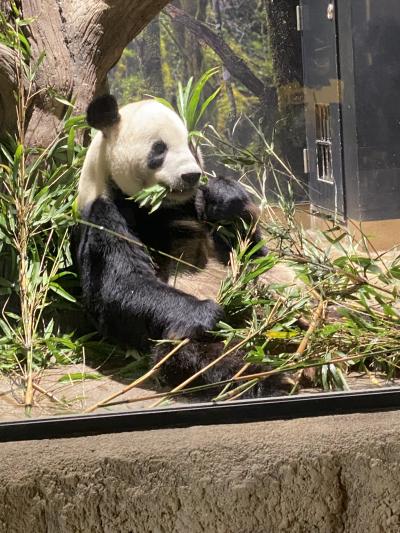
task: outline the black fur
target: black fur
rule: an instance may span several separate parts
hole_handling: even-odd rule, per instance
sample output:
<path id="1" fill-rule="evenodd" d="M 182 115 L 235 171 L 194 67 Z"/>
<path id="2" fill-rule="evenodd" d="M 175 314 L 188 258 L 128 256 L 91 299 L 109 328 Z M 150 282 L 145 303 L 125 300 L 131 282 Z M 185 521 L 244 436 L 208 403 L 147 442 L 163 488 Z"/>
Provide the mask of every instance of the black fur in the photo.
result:
<path id="1" fill-rule="evenodd" d="M 102 130 L 115 124 L 120 120 L 120 118 L 117 101 L 114 96 L 107 94 L 95 98 L 89 105 L 87 111 L 87 121 L 90 126 L 97 129 Z"/>
<path id="2" fill-rule="evenodd" d="M 226 220 L 236 220 L 243 217 L 249 221 L 249 214 L 248 207 L 250 204 L 250 199 L 248 194 L 244 188 L 236 181 L 230 178 L 224 177 L 220 177 L 217 179 L 210 179 L 207 184 L 201 187 L 203 198 L 202 215 L 205 220 L 212 222 L 220 222 Z"/>
<path id="3" fill-rule="evenodd" d="M 245 189 L 236 181 L 230 178 L 224 177 L 220 177 L 216 179 L 210 179 L 207 184 L 200 187 L 197 197 L 197 206 L 199 215 L 201 219 L 214 225 L 213 239 L 217 256 L 222 263 L 227 264 L 229 260 L 230 251 L 236 244 L 236 237 L 238 233 L 243 238 L 250 236 L 253 243 L 258 243 L 261 239 L 261 235 L 257 226 L 258 208 L 254 205 Z M 227 234 L 218 231 L 218 226 L 221 224 L 231 230 L 234 237 L 231 239 L 227 238 Z M 258 256 L 266 255 L 268 251 L 265 246 L 254 256 Z"/>
<path id="4" fill-rule="evenodd" d="M 82 223 L 78 229 L 76 260 L 79 269 L 84 300 L 100 332 L 122 344 L 142 348 L 148 347 L 149 339 L 176 339 L 181 338 L 204 339 L 222 317 L 222 309 L 212 300 L 200 300 L 166 284 L 169 275 L 176 267 L 176 262 L 162 254 L 178 257 L 180 249 L 186 261 L 185 251 L 189 241 L 192 248 L 197 242 L 197 247 L 190 257 L 191 261 L 203 267 L 207 261 L 206 242 L 211 239 L 222 249 L 221 256 L 226 256 L 228 243 L 219 243 L 219 236 L 213 229 L 218 218 L 234 225 L 241 218 L 251 222 L 254 217 L 254 209 L 247 194 L 239 183 L 225 178 L 215 178 L 197 190 L 196 197 L 182 205 L 160 207 L 153 215 L 130 199 L 126 199 L 115 186 L 110 198 L 98 198 L 81 213 L 83 219 L 104 228 L 100 229 Z M 199 369 L 204 363 L 201 351 L 197 350 L 192 346 L 180 351 L 165 371 L 165 376 L 170 384 Z M 238 361 L 243 365 L 243 358 L 228 358 L 225 370 L 211 371 L 212 379 L 227 376 L 230 366 L 238 367 Z M 256 230 L 252 234 L 253 243 L 260 240 L 260 234 Z M 126 238 L 116 237 L 116 232 Z"/>
<path id="5" fill-rule="evenodd" d="M 82 218 L 106 229 L 100 229 L 89 226 L 81 225 L 78 250 L 76 255 L 85 303 L 101 333 L 116 340 L 121 343 L 142 348 L 146 346 L 150 338 L 200 338 L 208 330 L 212 329 L 222 314 L 218 305 L 210 300 L 201 301 L 170 286 L 157 277 L 157 268 L 152 257 L 147 253 L 145 245 L 151 245 L 162 251 L 169 251 L 168 234 L 168 227 L 158 226 L 153 238 L 149 238 L 143 241 L 143 237 L 150 236 L 149 228 L 139 231 L 147 226 L 137 221 L 143 216 L 132 201 L 119 202 L 120 211 L 117 202 L 103 198 L 99 198 L 82 214 Z M 107 230 L 123 235 L 125 240 L 110 234 Z"/>

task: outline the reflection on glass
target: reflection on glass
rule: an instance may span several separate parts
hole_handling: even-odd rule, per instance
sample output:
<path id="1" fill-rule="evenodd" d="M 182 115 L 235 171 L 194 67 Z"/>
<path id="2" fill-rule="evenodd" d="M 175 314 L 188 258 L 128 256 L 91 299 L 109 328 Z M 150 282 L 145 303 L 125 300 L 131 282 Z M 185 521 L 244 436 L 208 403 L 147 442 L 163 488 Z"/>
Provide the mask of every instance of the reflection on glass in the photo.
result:
<path id="1" fill-rule="evenodd" d="M 178 147 L 176 159 L 184 152 L 203 174 L 196 203 L 168 204 L 169 188 L 140 176 L 145 190 L 117 191 L 116 166 L 110 165 L 101 193 L 120 207 L 118 212 L 128 223 L 125 233 L 116 231 L 103 218 L 96 231 L 113 236 L 108 254 L 112 256 L 122 240 L 130 239 L 156 266 L 157 280 L 201 300 L 212 299 L 224 309 L 220 319 L 199 324 L 202 334 L 162 342 L 145 327 L 151 342 L 141 347 L 123 340 L 117 330 L 126 332 L 125 340 L 144 317 L 129 318 L 120 304 L 113 319 L 102 325 L 93 308 L 103 304 L 101 278 L 90 305 L 84 301 L 70 237 L 74 227 L 83 228 L 84 209 L 74 201 L 90 134 L 63 94 L 53 98 L 68 111 L 57 141 L 43 153 L 24 144 L 23 127 L 11 129 L 1 140 L 0 236 L 0 420 L 61 414 L 110 412 L 192 404 L 205 399 L 216 401 L 397 385 L 400 258 L 397 248 L 400 225 L 400 118 L 397 100 L 400 72 L 398 60 L 400 17 L 397 0 L 338 2 L 301 0 L 298 9 L 288 1 L 190 0 L 167 6 L 127 47 L 109 74 L 109 85 L 120 106 L 144 99 L 155 99 L 181 116 L 189 135 Z M 139 112 L 138 140 L 117 157 L 148 166 L 146 176 L 155 176 L 173 150 L 170 127 L 153 132 Z M 231 197 L 225 189 L 214 203 L 209 200 L 218 175 L 242 184 Z M 172 305 L 162 296 L 153 302 L 156 316 L 166 317 Z M 117 119 L 104 127 L 98 123 L 110 139 L 121 126 Z M 101 270 L 102 258 L 93 247 L 92 266 Z M 25 88 L 21 85 L 19 105 L 30 107 Z M 18 49 L 26 34 L 6 45 Z M 30 60 L 24 47 L 20 73 Z M 196 182 L 198 171 L 179 173 Z M 190 322 L 190 313 L 184 311 L 181 322 Z M 137 146 L 145 147 L 138 157 Z"/>

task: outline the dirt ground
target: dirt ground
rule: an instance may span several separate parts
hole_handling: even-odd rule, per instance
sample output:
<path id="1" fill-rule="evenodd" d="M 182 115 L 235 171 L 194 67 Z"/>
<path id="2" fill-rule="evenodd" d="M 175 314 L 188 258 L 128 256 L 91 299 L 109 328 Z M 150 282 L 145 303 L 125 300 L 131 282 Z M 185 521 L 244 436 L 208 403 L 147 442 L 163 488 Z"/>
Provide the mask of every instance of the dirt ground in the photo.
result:
<path id="1" fill-rule="evenodd" d="M 0 422 L 30 418 L 40 418 L 59 415 L 81 414 L 85 409 L 117 392 L 121 391 L 131 380 L 117 378 L 113 373 L 102 374 L 98 369 L 82 364 L 65 366 L 44 370 L 41 375 L 36 377 L 36 382 L 42 390 L 46 391 L 47 395 L 36 389 L 34 396 L 34 405 L 28 414 L 24 405 L 24 389 L 21 380 L 0 376 Z M 135 400 L 135 402 L 115 405 L 98 409 L 95 413 L 118 412 L 151 408 L 156 399 L 150 397 L 160 392 L 160 388 L 150 381 L 147 387 L 136 387 L 113 401 Z M 352 373 L 346 378 L 351 390 L 357 390 L 400 385 L 400 381 L 392 382 L 387 382 L 383 376 L 369 376 L 365 374 Z M 170 401 L 167 405 L 183 405 L 194 400 L 181 399 Z M 301 394 L 314 394 L 322 391 L 318 389 L 304 389 Z M 82 374 L 88 377 L 82 380 Z"/>
<path id="2" fill-rule="evenodd" d="M 7 421 L 29 417 L 35 418 L 82 413 L 86 408 L 121 390 L 130 381 L 113 379 L 113 374 L 103 374 L 97 369 L 84 364 L 58 367 L 44 370 L 35 380 L 42 390 L 47 391 L 47 395 L 36 389 L 34 395 L 34 404 L 29 415 L 25 410 L 23 395 L 24 388 L 21 380 L 0 376 L 0 421 Z M 146 400 L 146 397 L 153 395 L 158 392 L 149 388 L 134 388 L 120 399 L 140 399 L 137 403 L 128 404 L 100 409 L 95 412 L 106 412 L 147 408 L 155 401 Z M 82 379 L 82 375 L 88 377 Z"/>

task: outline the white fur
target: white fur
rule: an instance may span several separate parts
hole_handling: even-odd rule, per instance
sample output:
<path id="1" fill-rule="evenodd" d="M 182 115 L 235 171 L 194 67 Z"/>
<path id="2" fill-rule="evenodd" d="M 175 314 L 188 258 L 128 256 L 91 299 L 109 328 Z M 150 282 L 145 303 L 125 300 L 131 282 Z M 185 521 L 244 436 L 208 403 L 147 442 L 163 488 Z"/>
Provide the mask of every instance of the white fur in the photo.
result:
<path id="1" fill-rule="evenodd" d="M 80 178 L 78 190 L 78 204 L 80 209 L 92 202 L 99 196 L 107 194 L 109 177 L 113 180 L 124 193 L 131 196 L 142 189 L 161 182 L 173 191 L 179 191 L 182 187 L 181 175 L 188 173 L 201 173 L 200 168 L 189 148 L 187 129 L 178 115 L 166 106 L 154 100 L 145 100 L 127 105 L 120 109 L 121 118 L 118 123 L 97 133 L 88 150 Z M 159 140 L 165 142 L 168 148 L 163 165 L 157 170 L 148 169 L 148 158 L 152 145 Z"/>

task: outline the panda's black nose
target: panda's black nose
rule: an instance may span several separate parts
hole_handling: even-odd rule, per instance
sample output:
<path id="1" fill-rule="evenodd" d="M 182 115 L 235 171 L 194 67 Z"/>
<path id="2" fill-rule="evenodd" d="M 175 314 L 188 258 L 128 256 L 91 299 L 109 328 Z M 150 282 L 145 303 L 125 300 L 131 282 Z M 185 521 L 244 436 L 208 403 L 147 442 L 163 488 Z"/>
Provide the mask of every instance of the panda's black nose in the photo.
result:
<path id="1" fill-rule="evenodd" d="M 181 175 L 181 178 L 184 184 L 187 186 L 193 187 L 194 186 L 199 182 L 201 175 L 200 173 L 187 173 Z"/>

